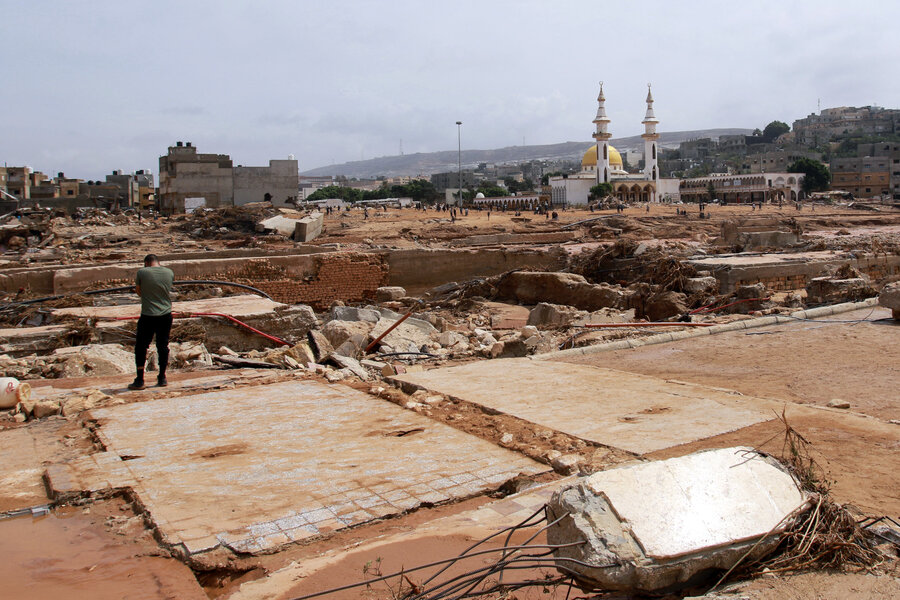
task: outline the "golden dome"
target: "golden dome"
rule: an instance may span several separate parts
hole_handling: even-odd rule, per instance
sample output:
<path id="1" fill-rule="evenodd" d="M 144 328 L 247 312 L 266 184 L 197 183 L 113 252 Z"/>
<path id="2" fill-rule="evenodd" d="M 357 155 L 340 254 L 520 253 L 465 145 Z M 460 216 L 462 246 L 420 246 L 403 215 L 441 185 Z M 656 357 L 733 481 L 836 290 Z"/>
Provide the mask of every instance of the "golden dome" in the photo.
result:
<path id="1" fill-rule="evenodd" d="M 582 160 L 582 167 L 596 167 L 598 160 L 597 144 L 595 144 L 588 149 L 585 153 Z M 609 155 L 609 162 L 610 166 L 619 169 L 623 169 L 623 162 L 620 154 L 613 146 L 609 145 L 608 147 Z"/>

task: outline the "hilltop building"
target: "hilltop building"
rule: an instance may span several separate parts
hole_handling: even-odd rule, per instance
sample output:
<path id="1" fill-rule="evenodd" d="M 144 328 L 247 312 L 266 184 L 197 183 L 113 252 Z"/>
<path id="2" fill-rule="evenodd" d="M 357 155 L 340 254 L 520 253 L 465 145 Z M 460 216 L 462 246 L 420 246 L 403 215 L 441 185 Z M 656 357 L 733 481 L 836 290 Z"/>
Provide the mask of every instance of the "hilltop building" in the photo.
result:
<path id="1" fill-rule="evenodd" d="M 865 106 L 863 107 L 839 107 L 823 109 L 819 114 L 811 114 L 805 118 L 794 121 L 793 130 L 796 141 L 806 146 L 815 147 L 839 137 L 851 135 L 877 135 L 900 133 L 900 109 L 887 109 L 876 106 Z"/>
<path id="2" fill-rule="evenodd" d="M 601 183 L 608 183 L 612 185 L 614 197 L 624 202 L 654 202 L 677 199 L 679 191 L 678 179 L 660 179 L 658 160 L 658 145 L 659 135 L 656 129 L 658 122 L 653 109 L 654 100 L 648 85 L 647 108 L 642 123 L 646 129 L 641 136 L 644 140 L 644 167 L 641 173 L 630 173 L 625 170 L 621 155 L 609 142 L 612 135 L 609 131 L 610 120 L 606 114 L 603 88 L 601 83 L 593 136 L 597 143 L 589 148 L 582 158 L 581 171 L 572 175 L 549 178 L 552 205 L 588 205 L 591 188 Z"/>

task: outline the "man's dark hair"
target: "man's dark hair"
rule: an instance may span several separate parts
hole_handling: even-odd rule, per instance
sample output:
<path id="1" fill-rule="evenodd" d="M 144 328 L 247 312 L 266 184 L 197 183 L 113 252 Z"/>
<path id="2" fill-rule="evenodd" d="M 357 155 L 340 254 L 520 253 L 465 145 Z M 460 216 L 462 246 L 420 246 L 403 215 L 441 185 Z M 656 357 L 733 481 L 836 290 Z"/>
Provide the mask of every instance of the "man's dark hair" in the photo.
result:
<path id="1" fill-rule="evenodd" d="M 159 261 L 158 257 L 154 254 L 147 254 L 144 259 L 144 263 L 145 267 L 153 265 L 155 263 L 159 263 Z"/>

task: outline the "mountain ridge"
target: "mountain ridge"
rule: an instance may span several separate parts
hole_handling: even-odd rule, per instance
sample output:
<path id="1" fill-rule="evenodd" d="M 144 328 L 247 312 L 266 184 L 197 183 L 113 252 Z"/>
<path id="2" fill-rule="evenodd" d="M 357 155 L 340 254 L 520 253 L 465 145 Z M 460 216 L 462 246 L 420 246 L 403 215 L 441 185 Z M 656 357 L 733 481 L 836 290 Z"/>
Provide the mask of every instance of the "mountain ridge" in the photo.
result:
<path id="1" fill-rule="evenodd" d="M 362 178 L 372 178 L 378 176 L 430 175 L 437 172 L 453 171 L 457 170 L 457 150 L 440 151 L 389 156 L 318 167 L 299 173 L 304 176 L 324 176 L 329 175 Z M 568 142 L 554 144 L 515 146 L 494 149 L 461 151 L 463 168 L 471 168 L 480 163 L 510 163 L 534 160 L 579 160 L 583 154 L 594 142 Z M 739 128 L 716 128 L 710 129 L 669 132 L 661 132 L 659 142 L 662 147 L 677 147 L 681 142 L 704 137 L 717 138 L 723 135 L 749 135 L 753 129 Z M 644 145 L 640 135 L 611 139 L 610 143 L 621 151 L 640 151 Z"/>

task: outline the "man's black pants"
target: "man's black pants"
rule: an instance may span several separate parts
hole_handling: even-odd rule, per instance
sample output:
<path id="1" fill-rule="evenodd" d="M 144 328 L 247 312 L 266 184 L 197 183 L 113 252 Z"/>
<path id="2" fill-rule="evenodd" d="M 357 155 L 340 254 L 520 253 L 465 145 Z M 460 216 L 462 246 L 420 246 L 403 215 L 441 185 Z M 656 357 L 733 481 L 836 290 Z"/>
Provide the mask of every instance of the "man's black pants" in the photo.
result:
<path id="1" fill-rule="evenodd" d="M 173 320 L 172 313 L 156 316 L 141 315 L 138 321 L 136 334 L 135 353 L 136 366 L 139 372 L 143 372 L 145 365 L 148 351 L 151 341 L 155 336 L 159 367 L 159 376 L 165 376 L 169 355 L 168 344 Z"/>

